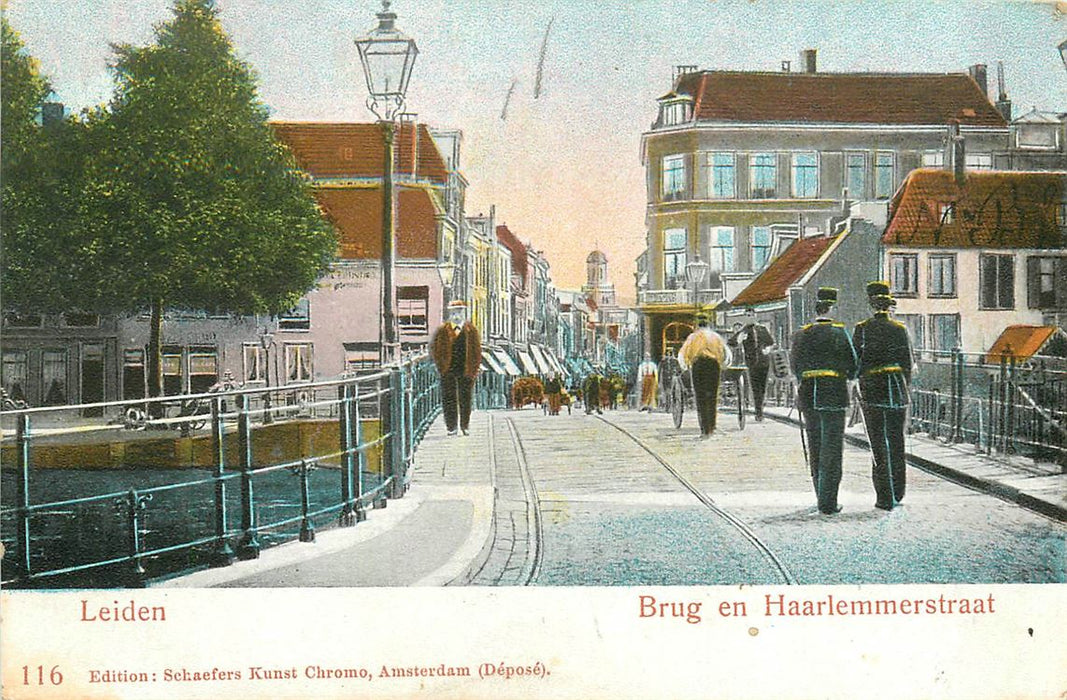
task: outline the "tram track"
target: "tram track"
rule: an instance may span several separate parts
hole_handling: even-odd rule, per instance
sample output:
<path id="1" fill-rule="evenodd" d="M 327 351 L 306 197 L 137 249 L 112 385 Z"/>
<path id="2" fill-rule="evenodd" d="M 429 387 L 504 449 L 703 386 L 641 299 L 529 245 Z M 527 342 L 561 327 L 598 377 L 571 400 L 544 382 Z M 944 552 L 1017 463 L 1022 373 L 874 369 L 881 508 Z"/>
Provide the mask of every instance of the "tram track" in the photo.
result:
<path id="1" fill-rule="evenodd" d="M 733 527 L 761 553 L 787 585 L 795 585 L 799 582 L 764 541 L 742 520 L 717 505 L 712 498 L 698 488 L 675 467 L 641 439 L 625 428 L 599 415 L 597 419 L 610 426 L 624 435 L 637 445 L 668 472 L 703 505 Z"/>

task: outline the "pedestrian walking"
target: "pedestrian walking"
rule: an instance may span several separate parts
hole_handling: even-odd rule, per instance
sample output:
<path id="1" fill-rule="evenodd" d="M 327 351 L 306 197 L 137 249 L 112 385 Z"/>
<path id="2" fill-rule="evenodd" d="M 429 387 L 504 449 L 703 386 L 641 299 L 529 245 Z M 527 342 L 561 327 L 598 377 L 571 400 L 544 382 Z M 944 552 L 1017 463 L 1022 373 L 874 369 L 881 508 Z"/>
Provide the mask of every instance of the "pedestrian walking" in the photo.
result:
<path id="1" fill-rule="evenodd" d="M 473 383 L 480 369 L 481 357 L 481 346 L 479 332 L 467 318 L 467 305 L 461 301 L 452 301 L 448 307 L 449 320 L 441 325 L 435 332 L 432 340 L 431 353 L 440 377 L 443 409 L 448 435 L 456 435 L 457 428 L 468 436 Z"/>
<path id="2" fill-rule="evenodd" d="M 640 410 L 650 412 L 656 407 L 658 375 L 658 369 L 656 364 L 652 361 L 650 353 L 645 353 L 644 359 L 638 367 L 638 379 L 640 387 Z"/>
<path id="3" fill-rule="evenodd" d="M 876 495 L 875 507 L 889 511 L 904 498 L 906 477 L 904 434 L 906 412 L 910 399 L 908 390 L 913 364 L 910 340 L 905 325 L 888 316 L 894 302 L 887 282 L 875 281 L 867 285 L 868 300 L 874 316 L 857 324 L 853 334 L 853 342 L 859 357 L 859 384 L 864 419 L 872 453 L 872 478 Z"/>
<path id="4" fill-rule="evenodd" d="M 548 404 L 548 411 L 549 415 L 558 415 L 562 404 L 562 396 L 563 386 L 561 381 L 555 373 L 550 373 L 547 378 L 545 386 L 545 393 Z"/>
<path id="5" fill-rule="evenodd" d="M 602 414 L 601 401 L 601 386 L 606 380 L 594 369 L 586 378 L 583 387 L 583 394 L 585 406 L 585 412 L 587 415 L 591 413 L 595 410 L 597 414 Z"/>
<path id="6" fill-rule="evenodd" d="M 845 415 L 848 404 L 848 381 L 856 376 L 858 362 L 855 349 L 843 324 L 835 322 L 828 314 L 837 300 L 837 288 L 824 287 L 817 290 L 816 319 L 796 332 L 792 339 L 790 362 L 792 370 L 799 384 L 797 401 L 806 437 L 807 455 L 820 513 L 831 515 L 839 512 L 838 494 L 842 473 L 843 442 Z"/>
<path id="7" fill-rule="evenodd" d="M 732 356 L 724 338 L 710 328 L 710 315 L 701 311 L 697 316 L 697 327 L 687 338 L 679 350 L 678 359 L 681 368 L 690 372 L 702 439 L 714 434 L 716 424 L 719 388 L 722 370 L 731 363 Z"/>
<path id="8" fill-rule="evenodd" d="M 758 422 L 763 420 L 763 411 L 768 377 L 770 370 L 770 359 L 769 354 L 775 344 L 774 338 L 766 326 L 756 321 L 752 321 L 744 325 L 736 337 L 736 343 L 740 350 L 747 368 L 752 390 L 755 418 Z"/>

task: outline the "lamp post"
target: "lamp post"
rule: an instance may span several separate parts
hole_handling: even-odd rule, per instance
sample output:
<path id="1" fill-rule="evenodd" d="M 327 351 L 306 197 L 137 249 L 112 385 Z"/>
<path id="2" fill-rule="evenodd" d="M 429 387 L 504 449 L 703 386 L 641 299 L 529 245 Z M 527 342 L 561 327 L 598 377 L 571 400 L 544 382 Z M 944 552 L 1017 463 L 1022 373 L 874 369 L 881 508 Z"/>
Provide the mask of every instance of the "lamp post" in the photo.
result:
<path id="1" fill-rule="evenodd" d="M 263 424 L 270 423 L 273 421 L 270 385 L 270 349 L 274 344 L 274 338 L 273 334 L 269 332 L 267 328 L 264 328 L 260 336 L 260 344 L 263 351 L 263 371 L 266 390 L 263 397 L 264 407 Z"/>
<path id="2" fill-rule="evenodd" d="M 382 0 L 382 11 L 377 14 L 378 26 L 365 36 L 355 41 L 365 76 L 369 95 L 366 106 L 375 114 L 382 131 L 384 144 L 382 238 L 381 268 L 382 328 L 380 361 L 383 366 L 398 359 L 398 332 L 395 313 L 394 262 L 395 244 L 393 179 L 395 144 L 396 118 L 402 109 L 414 61 L 418 53 L 415 42 L 395 29 L 396 14 L 390 11 L 390 0 Z"/>
<path id="3" fill-rule="evenodd" d="M 702 285 L 709 271 L 710 265 L 700 259 L 699 252 L 694 254 L 694 259 L 685 266 L 685 276 L 688 283 L 692 285 L 693 291 L 693 305 L 699 311 L 699 301 L 698 297 L 700 285 Z"/>

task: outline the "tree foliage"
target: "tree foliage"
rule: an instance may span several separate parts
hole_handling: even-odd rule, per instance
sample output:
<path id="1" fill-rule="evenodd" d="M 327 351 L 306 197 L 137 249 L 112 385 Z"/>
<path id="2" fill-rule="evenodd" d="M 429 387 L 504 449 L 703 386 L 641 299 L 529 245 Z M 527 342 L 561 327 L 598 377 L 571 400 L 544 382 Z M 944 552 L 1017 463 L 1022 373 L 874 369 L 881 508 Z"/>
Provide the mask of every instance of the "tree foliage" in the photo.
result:
<path id="1" fill-rule="evenodd" d="M 316 282 L 336 253 L 335 235 L 320 213 L 289 152 L 272 138 L 265 106 L 257 99 L 255 78 L 249 66 L 238 58 L 210 0 L 177 0 L 171 20 L 156 27 L 154 43 L 146 46 L 114 45 L 116 90 L 107 118 L 93 125 L 86 185 L 81 201 L 83 229 L 77 247 L 85 270 L 95 281 L 93 308 L 110 311 L 139 311 L 154 305 L 236 313 L 279 312 L 291 307 Z"/>

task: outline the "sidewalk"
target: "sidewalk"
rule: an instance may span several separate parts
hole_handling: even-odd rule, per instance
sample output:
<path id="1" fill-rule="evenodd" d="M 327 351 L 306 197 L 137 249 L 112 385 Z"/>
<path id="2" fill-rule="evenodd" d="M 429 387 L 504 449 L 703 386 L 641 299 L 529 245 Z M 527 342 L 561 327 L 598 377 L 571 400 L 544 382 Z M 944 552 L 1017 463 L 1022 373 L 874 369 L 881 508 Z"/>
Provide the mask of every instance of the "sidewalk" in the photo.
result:
<path id="1" fill-rule="evenodd" d="M 974 446 L 966 443 L 951 444 L 916 434 L 906 436 L 906 453 L 908 462 L 915 466 L 965 486 L 1019 505 L 1061 522 L 1067 522 L 1067 473 L 1061 473 L 1057 464 L 1037 463 L 1027 458 L 993 457 L 976 452 Z M 869 442 L 862 421 L 846 429 L 845 439 L 855 445 L 869 449 Z M 768 417 L 799 425 L 798 412 L 783 407 L 765 406 L 765 413 Z"/>
<path id="2" fill-rule="evenodd" d="M 412 486 L 403 498 L 387 501 L 387 508 L 368 510 L 366 520 L 348 528 L 333 528 L 316 532 L 315 543 L 292 542 L 263 550 L 258 558 L 155 583 L 152 587 L 293 587 L 442 586 L 451 582 L 466 583 L 473 563 L 484 556 L 491 534 L 494 501 L 493 462 L 489 432 L 491 414 L 480 410 L 472 415 L 469 436 L 448 436 L 442 419 L 434 422 L 416 452 Z"/>

